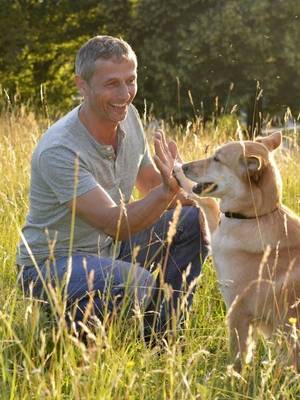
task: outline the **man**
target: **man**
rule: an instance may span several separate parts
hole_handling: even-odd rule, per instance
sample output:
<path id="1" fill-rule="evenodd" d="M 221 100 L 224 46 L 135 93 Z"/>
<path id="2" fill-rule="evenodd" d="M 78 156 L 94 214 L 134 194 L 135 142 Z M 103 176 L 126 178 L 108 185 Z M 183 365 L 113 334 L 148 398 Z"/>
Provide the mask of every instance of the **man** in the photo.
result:
<path id="1" fill-rule="evenodd" d="M 30 209 L 23 231 L 17 259 L 24 291 L 28 292 L 33 281 L 32 291 L 34 296 L 41 297 L 48 291 L 48 283 L 65 287 L 68 308 L 76 324 L 80 321 L 90 321 L 93 314 L 100 319 L 106 309 L 111 312 L 134 294 L 139 306 L 147 310 L 145 322 L 149 332 L 153 328 L 158 332 L 165 332 L 170 317 L 178 308 L 181 294 L 184 288 L 190 305 L 194 289 L 190 286 L 200 273 L 202 263 L 207 255 L 207 243 L 199 225 L 199 209 L 195 207 L 183 207 L 179 217 L 176 233 L 171 244 L 166 247 L 166 238 L 173 211 L 166 211 L 179 197 L 184 205 L 189 203 L 181 194 L 177 182 L 172 175 L 177 150 L 174 142 L 167 144 L 162 131 L 158 130 L 154 138 L 156 168 L 151 159 L 141 123 L 137 112 L 132 103 L 137 91 L 137 63 L 136 56 L 129 44 L 122 40 L 108 36 L 96 36 L 83 45 L 77 54 L 75 66 L 75 81 L 83 100 L 81 104 L 49 128 L 42 137 L 33 154 L 30 193 Z M 159 290 L 162 280 L 170 286 L 171 298 L 167 300 Z M 144 197 L 140 200 L 129 202 L 135 185 Z M 159 265 L 161 269 L 156 280 L 149 271 L 149 267 Z M 187 276 L 183 288 L 183 276 L 185 272 Z"/>

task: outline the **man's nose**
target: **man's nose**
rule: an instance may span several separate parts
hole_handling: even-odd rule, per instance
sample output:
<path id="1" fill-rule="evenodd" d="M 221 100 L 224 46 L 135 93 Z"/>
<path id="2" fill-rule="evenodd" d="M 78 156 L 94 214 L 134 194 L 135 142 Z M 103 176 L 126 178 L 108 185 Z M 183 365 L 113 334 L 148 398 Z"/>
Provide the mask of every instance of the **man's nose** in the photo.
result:
<path id="1" fill-rule="evenodd" d="M 127 85 L 125 84 L 121 85 L 120 85 L 119 89 L 119 93 L 118 93 L 121 99 L 124 100 L 128 100 L 130 97 L 130 91 Z"/>

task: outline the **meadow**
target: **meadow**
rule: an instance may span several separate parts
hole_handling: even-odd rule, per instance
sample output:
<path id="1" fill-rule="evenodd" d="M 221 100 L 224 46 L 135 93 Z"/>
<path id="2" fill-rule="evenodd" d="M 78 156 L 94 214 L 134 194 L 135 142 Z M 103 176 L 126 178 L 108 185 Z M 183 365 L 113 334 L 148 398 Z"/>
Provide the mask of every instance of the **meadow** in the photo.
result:
<path id="1" fill-rule="evenodd" d="M 0 308 L 0 399 L 74 399 L 78 400 L 87 399 L 202 399 L 267 399 L 300 399 L 300 376 L 293 368 L 282 365 L 276 358 L 276 349 L 286 340 L 280 332 L 271 339 L 261 340 L 254 357 L 239 375 L 228 362 L 228 343 L 224 304 L 219 292 L 213 265 L 208 258 L 199 281 L 194 303 L 183 330 L 176 335 L 161 349 L 147 347 L 140 337 L 141 317 L 137 311 L 129 320 L 121 317 L 111 322 L 99 322 L 96 335 L 90 332 L 90 341 L 94 346 L 87 347 L 75 337 L 69 334 L 62 317 L 63 304 L 58 301 L 55 305 L 55 317 L 49 318 L 41 308 L 39 302 L 29 297 L 24 297 L 16 283 L 15 254 L 21 228 L 27 211 L 31 153 L 40 136 L 49 123 L 47 118 L 38 116 L 23 105 L 15 109 L 8 109 L 0 115 Z M 176 139 L 183 159 L 187 161 L 199 158 L 222 142 L 239 138 L 236 117 L 222 117 L 216 127 L 208 124 L 204 129 L 201 120 L 196 118 L 185 125 L 165 124 L 167 135 Z M 293 151 L 279 152 L 277 157 L 284 184 L 284 203 L 300 215 L 300 156 L 293 146 Z M 297 132 L 289 132 L 291 139 L 296 139 Z M 150 141 L 152 133 L 148 130 Z"/>

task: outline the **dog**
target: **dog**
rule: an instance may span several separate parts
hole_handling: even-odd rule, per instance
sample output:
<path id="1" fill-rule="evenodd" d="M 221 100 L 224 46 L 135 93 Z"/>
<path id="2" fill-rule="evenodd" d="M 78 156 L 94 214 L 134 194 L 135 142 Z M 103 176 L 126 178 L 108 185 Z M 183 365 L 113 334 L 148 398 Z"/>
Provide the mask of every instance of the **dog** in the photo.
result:
<path id="1" fill-rule="evenodd" d="M 282 204 L 282 183 L 280 174 L 274 159 L 274 152 L 281 144 L 282 136 L 279 131 L 269 136 L 255 139 L 255 141 L 231 142 L 222 146 L 209 158 L 184 164 L 174 172 L 178 180 L 191 195 L 210 197 L 219 199 L 220 219 L 211 224 L 211 245 L 213 262 L 216 268 L 220 288 L 226 304 L 231 356 L 237 370 L 246 362 L 250 343 L 255 343 L 257 330 L 269 336 L 279 328 L 286 332 L 289 339 L 290 362 L 300 368 L 299 350 L 295 333 L 300 326 L 300 218 Z"/>

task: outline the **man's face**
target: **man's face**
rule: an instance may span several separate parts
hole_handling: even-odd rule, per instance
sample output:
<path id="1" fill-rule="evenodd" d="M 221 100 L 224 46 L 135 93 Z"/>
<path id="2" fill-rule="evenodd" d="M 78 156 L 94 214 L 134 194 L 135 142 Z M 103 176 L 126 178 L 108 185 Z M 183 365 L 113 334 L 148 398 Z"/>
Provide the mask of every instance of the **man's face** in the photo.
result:
<path id="1" fill-rule="evenodd" d="M 95 63 L 95 70 L 89 82 L 84 82 L 83 90 L 85 105 L 100 119 L 117 123 L 123 120 L 126 116 L 129 104 L 133 101 L 137 91 L 137 67 L 135 61 L 123 58 L 123 60 L 108 60 L 98 59 Z"/>

